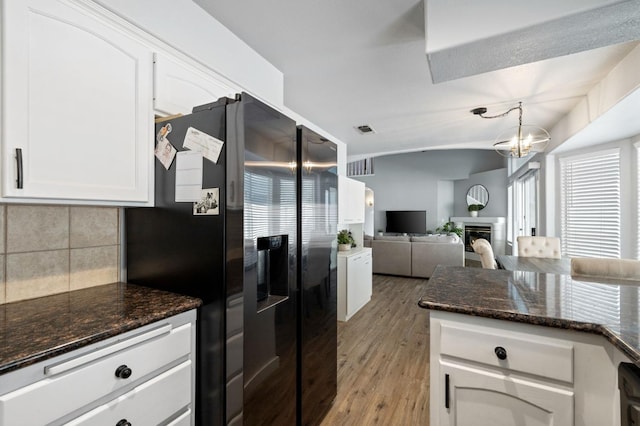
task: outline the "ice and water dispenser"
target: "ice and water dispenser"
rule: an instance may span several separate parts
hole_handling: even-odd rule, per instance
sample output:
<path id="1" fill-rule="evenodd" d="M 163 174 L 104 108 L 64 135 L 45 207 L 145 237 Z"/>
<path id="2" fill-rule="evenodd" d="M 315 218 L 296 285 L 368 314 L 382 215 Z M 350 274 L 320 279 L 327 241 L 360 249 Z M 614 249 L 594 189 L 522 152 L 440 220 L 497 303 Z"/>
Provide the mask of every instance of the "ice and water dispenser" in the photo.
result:
<path id="1" fill-rule="evenodd" d="M 289 295 L 289 270 L 288 235 L 277 235 L 258 238 L 257 243 L 257 308 L 259 312 L 287 299 Z"/>

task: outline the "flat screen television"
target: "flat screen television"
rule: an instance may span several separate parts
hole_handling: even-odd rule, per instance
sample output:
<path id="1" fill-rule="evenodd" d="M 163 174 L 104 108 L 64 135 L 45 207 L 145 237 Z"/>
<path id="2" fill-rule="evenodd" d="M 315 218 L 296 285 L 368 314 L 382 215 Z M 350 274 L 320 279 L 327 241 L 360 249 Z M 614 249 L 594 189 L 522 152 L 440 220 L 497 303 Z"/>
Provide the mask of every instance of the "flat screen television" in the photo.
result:
<path id="1" fill-rule="evenodd" d="M 386 211 L 386 232 L 414 234 L 426 234 L 426 211 Z"/>

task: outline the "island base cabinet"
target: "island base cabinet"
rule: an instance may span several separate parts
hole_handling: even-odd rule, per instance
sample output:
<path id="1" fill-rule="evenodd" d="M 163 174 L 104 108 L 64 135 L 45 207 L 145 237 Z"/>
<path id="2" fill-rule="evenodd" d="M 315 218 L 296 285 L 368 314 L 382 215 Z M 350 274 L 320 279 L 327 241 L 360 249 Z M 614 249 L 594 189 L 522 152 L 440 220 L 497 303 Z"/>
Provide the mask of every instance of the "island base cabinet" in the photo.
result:
<path id="1" fill-rule="evenodd" d="M 573 392 L 565 389 L 508 377 L 504 375 L 480 370 L 470 366 L 458 366 L 441 362 L 441 385 L 444 390 L 444 395 L 438 408 L 431 406 L 432 410 L 440 410 L 440 426 L 566 426 L 573 425 Z"/>
<path id="2" fill-rule="evenodd" d="M 485 425 L 526 426 L 550 425 L 557 426 L 606 426 L 620 424 L 620 393 L 618 387 L 618 367 L 621 362 L 630 362 L 628 357 L 614 347 L 604 338 L 591 333 L 441 311 L 431 310 L 430 315 L 430 424 L 441 426 Z"/>

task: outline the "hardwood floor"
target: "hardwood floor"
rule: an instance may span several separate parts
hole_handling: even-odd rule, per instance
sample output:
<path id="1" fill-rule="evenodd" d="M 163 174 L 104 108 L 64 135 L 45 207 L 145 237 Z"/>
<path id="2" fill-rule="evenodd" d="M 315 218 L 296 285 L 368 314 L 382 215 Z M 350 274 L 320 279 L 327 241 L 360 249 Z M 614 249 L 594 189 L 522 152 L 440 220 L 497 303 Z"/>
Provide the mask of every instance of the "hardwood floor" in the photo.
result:
<path id="1" fill-rule="evenodd" d="M 428 311 L 418 307 L 417 302 L 427 280 L 374 275 L 372 300 L 346 323 L 338 322 L 338 388 L 335 403 L 322 422 L 321 426 L 346 425 L 429 425 L 429 328 Z"/>

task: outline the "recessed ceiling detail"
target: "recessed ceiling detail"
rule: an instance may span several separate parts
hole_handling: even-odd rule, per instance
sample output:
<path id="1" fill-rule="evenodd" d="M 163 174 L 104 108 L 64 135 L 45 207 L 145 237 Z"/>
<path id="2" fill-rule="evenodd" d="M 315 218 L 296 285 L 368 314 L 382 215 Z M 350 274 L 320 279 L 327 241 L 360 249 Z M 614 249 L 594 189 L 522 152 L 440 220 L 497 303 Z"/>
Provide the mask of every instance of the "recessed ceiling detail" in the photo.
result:
<path id="1" fill-rule="evenodd" d="M 640 39 L 640 5 L 638 0 L 626 0 L 553 19 L 485 38 L 473 39 L 435 51 L 429 51 L 429 37 L 438 38 L 438 34 L 431 34 L 427 24 L 427 56 L 433 83 L 438 83 L 548 59 Z M 430 10 L 427 3 L 426 20 L 443 20 L 454 23 L 455 16 L 429 16 Z M 454 7 L 448 9 L 449 14 L 458 13 Z"/>

